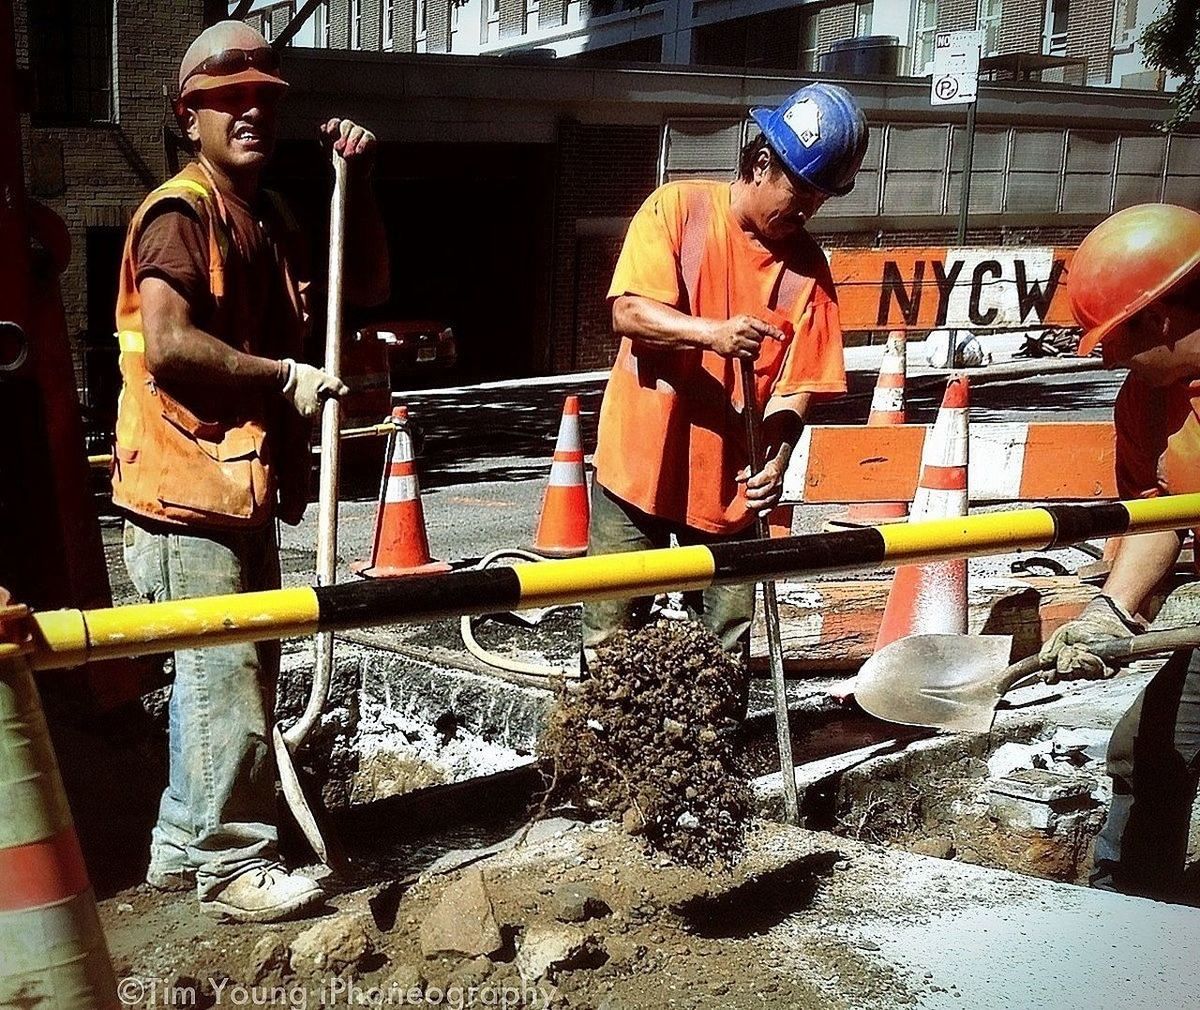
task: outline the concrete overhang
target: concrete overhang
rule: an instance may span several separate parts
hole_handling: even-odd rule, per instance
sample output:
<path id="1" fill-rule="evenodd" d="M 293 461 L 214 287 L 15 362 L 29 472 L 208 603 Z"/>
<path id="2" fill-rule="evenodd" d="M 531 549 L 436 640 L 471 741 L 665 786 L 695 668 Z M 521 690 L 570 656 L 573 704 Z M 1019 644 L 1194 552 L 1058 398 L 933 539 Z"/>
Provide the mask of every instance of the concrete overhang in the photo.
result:
<path id="1" fill-rule="evenodd" d="M 660 125 L 670 117 L 737 117 L 754 105 L 776 105 L 804 82 L 818 79 L 835 80 L 853 90 L 872 121 L 964 122 L 966 106 L 930 107 L 928 79 L 805 76 L 658 65 L 595 67 L 569 61 L 513 57 L 466 57 L 321 50 L 288 49 L 285 70 L 292 86 L 284 113 L 283 137 L 300 139 L 312 136 L 312 124 L 334 113 L 367 122 L 387 141 L 554 143 L 561 119 L 612 125 Z M 980 85 L 979 124 L 1066 126 L 1098 130 L 1151 131 L 1168 116 L 1168 96 L 1155 92 L 1076 87 L 1034 82 L 999 82 Z"/>

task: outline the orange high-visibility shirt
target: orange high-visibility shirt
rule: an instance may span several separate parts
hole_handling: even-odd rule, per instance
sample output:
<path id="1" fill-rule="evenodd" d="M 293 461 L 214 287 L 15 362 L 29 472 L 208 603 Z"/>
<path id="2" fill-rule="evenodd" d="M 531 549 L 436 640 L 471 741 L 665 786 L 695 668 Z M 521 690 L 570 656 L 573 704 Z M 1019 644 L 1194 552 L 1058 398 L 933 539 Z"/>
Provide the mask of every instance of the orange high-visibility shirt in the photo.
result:
<path id="1" fill-rule="evenodd" d="M 1122 498 L 1151 497 L 1162 495 L 1200 492 L 1200 381 L 1181 381 L 1164 388 L 1151 387 L 1131 373 L 1122 385 L 1113 411 L 1116 437 L 1116 472 L 1118 492 Z"/>
<path id="2" fill-rule="evenodd" d="M 638 295 L 657 300 L 696 317 L 723 320 L 747 313 L 786 329 L 789 321 L 795 334 L 785 341 L 765 340 L 755 366 L 757 403 L 769 413 L 789 407 L 788 398 L 802 393 L 838 394 L 846 391 L 841 330 L 833 284 L 824 254 L 807 233 L 800 233 L 785 254 L 767 249 L 738 225 L 730 209 L 730 185 L 721 182 L 691 181 L 663 185 L 646 200 L 631 222 L 608 295 L 610 302 L 621 295 Z M 734 476 L 749 463 L 743 418 L 739 362 L 708 350 L 654 348 L 624 337 L 603 398 L 594 463 L 599 484 L 645 513 L 712 533 L 734 532 L 753 520 Z"/>

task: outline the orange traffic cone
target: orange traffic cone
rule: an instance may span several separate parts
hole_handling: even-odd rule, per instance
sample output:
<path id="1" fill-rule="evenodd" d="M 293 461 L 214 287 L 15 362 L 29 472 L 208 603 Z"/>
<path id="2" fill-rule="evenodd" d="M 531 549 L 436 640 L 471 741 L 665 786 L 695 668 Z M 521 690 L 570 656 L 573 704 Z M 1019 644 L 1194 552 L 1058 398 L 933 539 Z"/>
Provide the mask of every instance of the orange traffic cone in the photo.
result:
<path id="1" fill-rule="evenodd" d="M 967 630 L 967 561 L 960 560 L 900 566 L 893 581 L 876 642 L 876 649 L 906 636 L 929 633 L 965 634 Z M 968 430 L 969 385 L 966 376 L 951 376 L 936 421 L 925 442 L 920 479 L 910 518 L 917 520 L 963 516 L 967 514 Z"/>
<path id="2" fill-rule="evenodd" d="M 27 608 L 9 603 L 8 593 L 0 588 L 0 755 L 0 808 L 4 813 L 4 830 L 0 834 L 0 1007 L 68 1007 L 80 1010 L 116 1010 L 118 989 L 91 888 L 33 675 L 20 651 L 30 625 Z M 141 1002 L 144 994 L 139 988 L 131 1002 Z"/>
<path id="3" fill-rule="evenodd" d="M 533 546 L 535 552 L 551 557 L 569 557 L 583 555 L 587 549 L 590 512 L 580 433 L 578 396 L 568 395 L 565 401 L 548 484 L 544 497 Z"/>
<path id="4" fill-rule="evenodd" d="M 873 394 L 867 427 L 902 425 L 906 422 L 905 388 L 906 380 L 906 336 L 903 330 L 894 330 L 889 334 L 881 367 Z M 827 528 L 836 529 L 902 521 L 909 513 L 907 502 L 863 502 L 849 504 L 844 517 L 827 521 Z"/>
<path id="5" fill-rule="evenodd" d="M 405 406 L 394 407 L 391 417 L 395 430 L 389 436 L 388 454 L 389 462 L 382 482 L 371 560 L 353 563 L 350 568 L 355 574 L 369 578 L 388 578 L 411 574 L 450 571 L 449 563 L 431 560 L 413 453 L 412 438 L 407 426 L 408 412 Z"/>

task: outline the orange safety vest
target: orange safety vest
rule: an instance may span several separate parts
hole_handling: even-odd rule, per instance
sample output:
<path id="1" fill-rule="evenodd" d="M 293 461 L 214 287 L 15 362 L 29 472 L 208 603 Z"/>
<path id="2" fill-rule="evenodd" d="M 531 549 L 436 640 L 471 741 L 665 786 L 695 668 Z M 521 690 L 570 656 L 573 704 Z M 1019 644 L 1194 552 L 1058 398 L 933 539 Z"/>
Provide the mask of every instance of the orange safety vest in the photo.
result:
<path id="1" fill-rule="evenodd" d="M 140 297 L 137 286 L 137 244 L 147 212 L 165 201 L 182 201 L 191 207 L 207 227 L 209 238 L 209 286 L 216 305 L 212 334 L 235 344 L 238 326 L 226 303 L 225 274 L 230 257 L 230 230 L 226 208 L 217 186 L 203 165 L 193 162 L 149 194 L 134 216 L 128 229 L 120 275 L 116 315 L 123 385 L 118 401 L 112 480 L 113 502 L 126 510 L 161 522 L 219 528 L 248 528 L 263 524 L 273 515 L 278 481 L 271 453 L 275 442 L 268 395 L 233 390 L 220 408 L 204 407 L 209 416 L 201 417 L 156 381 L 146 367 Z M 287 259 L 279 257 L 294 312 L 292 345 L 300 353 L 304 323 L 303 305 Z M 277 217 L 287 213 L 275 203 Z"/>
<path id="2" fill-rule="evenodd" d="M 743 410 L 746 400 L 738 361 L 696 351 L 647 347 L 625 336 L 621 341 L 602 401 L 598 444 L 593 461 L 600 484 L 644 512 L 718 534 L 735 532 L 753 521 L 753 514 L 744 508 L 744 492 L 732 477 L 748 460 Z M 782 264 L 767 304 L 757 309 L 759 315 L 786 331 L 785 342 L 765 341 L 755 365 L 755 400 L 760 413 L 774 394 L 790 342 L 792 319 L 812 304 L 817 280 Z M 715 208 L 707 190 L 686 190 L 687 212 L 679 239 L 678 268 L 688 312 L 700 316 L 698 294 Z M 684 445 L 686 452 L 670 451 Z"/>

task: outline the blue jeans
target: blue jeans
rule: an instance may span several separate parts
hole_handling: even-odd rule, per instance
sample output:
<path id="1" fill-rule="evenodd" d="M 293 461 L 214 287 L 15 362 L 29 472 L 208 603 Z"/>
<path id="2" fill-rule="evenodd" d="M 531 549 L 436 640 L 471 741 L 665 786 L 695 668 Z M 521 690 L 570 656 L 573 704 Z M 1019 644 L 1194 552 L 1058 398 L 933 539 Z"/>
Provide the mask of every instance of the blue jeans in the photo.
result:
<path id="1" fill-rule="evenodd" d="M 165 872 L 195 870 L 199 897 L 207 898 L 245 871 L 277 861 L 275 766 L 269 736 L 269 720 L 279 665 L 278 642 L 180 650 L 175 653 L 175 679 L 169 706 L 169 776 L 151 843 L 151 868 Z M 279 588 L 280 570 L 273 523 L 257 530 L 232 532 L 185 531 L 127 519 L 124 530 L 124 558 L 131 578 L 139 593 L 150 602 Z"/>
<path id="2" fill-rule="evenodd" d="M 669 547 L 673 533 L 681 546 L 702 545 L 753 538 L 753 524 L 732 534 L 712 534 L 646 514 L 609 492 L 593 479 L 588 556 Z M 712 587 L 682 594 L 689 617 L 699 621 L 717 637 L 726 652 L 748 664 L 756 584 L 748 583 Z M 607 642 L 618 630 L 637 630 L 649 621 L 652 597 L 585 601 L 582 614 L 584 665 L 595 662 L 595 648 Z"/>
<path id="3" fill-rule="evenodd" d="M 1179 900 L 1183 887 L 1191 813 L 1200 777 L 1200 651 L 1186 650 L 1174 653 L 1153 678 L 1115 728 L 1107 753 L 1108 771 L 1113 783 L 1113 799 L 1105 825 L 1095 840 L 1092 886 L 1166 900 Z"/>

